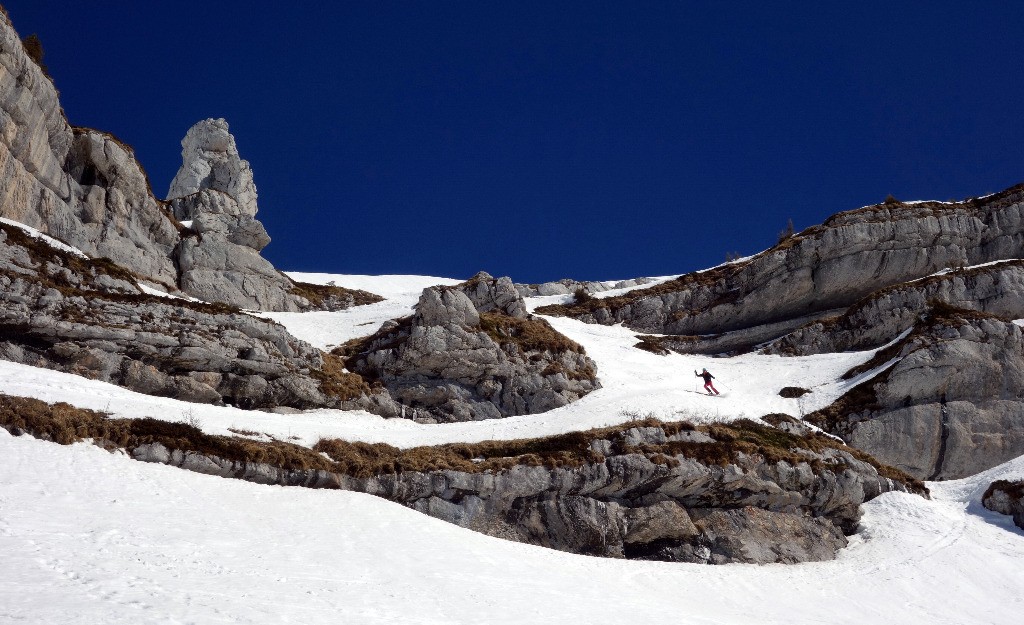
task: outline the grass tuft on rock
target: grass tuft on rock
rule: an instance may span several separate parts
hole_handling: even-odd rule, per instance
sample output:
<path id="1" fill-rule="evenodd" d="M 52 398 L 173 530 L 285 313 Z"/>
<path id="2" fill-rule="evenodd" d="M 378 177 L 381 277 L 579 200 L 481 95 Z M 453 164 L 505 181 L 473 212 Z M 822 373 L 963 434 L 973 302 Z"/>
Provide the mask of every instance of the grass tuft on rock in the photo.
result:
<path id="1" fill-rule="evenodd" d="M 605 462 L 605 456 L 594 450 L 593 441 L 608 440 L 615 454 L 642 454 L 657 465 L 676 466 L 681 458 L 722 467 L 748 458 L 760 458 L 767 462 L 807 463 L 815 473 L 837 467 L 814 456 L 828 449 L 842 450 L 875 467 L 880 475 L 904 484 L 912 491 L 927 495 L 923 483 L 823 434 L 800 436 L 748 419 L 702 426 L 683 421 L 674 422 L 646 419 L 616 426 L 531 439 L 461 443 L 400 449 L 390 445 L 322 439 L 311 449 L 279 441 L 267 442 L 206 434 L 189 423 L 160 421 L 152 418 L 130 419 L 110 419 L 105 413 L 73 407 L 62 403 L 50 405 L 38 400 L 0 395 L 0 427 L 67 445 L 88 438 L 103 445 L 130 450 L 144 444 L 159 443 L 172 450 L 197 453 L 239 462 L 261 463 L 290 470 L 320 469 L 361 478 L 411 471 L 424 472 L 451 470 L 472 473 L 506 471 L 518 466 L 572 467 Z M 713 442 L 671 441 L 659 444 L 629 445 L 629 431 L 635 428 L 659 428 L 670 438 L 684 432 L 699 432 L 714 438 Z"/>

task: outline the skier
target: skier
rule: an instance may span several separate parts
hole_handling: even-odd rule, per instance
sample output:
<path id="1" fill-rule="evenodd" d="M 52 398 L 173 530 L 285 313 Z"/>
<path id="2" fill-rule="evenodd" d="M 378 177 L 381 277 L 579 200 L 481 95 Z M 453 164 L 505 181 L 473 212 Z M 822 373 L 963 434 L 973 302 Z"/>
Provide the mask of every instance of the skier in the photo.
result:
<path id="1" fill-rule="evenodd" d="M 705 382 L 704 387 L 705 391 L 707 391 L 709 395 L 719 395 L 719 392 L 714 387 L 712 381 L 714 378 L 714 376 L 708 372 L 705 367 L 700 374 L 695 371 L 695 376 L 703 378 Z"/>

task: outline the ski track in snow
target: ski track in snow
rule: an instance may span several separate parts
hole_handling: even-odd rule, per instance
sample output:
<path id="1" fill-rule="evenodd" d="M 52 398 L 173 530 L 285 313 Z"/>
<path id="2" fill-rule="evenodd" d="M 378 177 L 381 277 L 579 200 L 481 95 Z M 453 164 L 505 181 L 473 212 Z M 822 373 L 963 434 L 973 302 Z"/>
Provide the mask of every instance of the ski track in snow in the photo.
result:
<path id="1" fill-rule="evenodd" d="M 420 623 L 560 623 L 568 620 L 633 623 L 679 620 L 686 623 L 1018 623 L 1024 610 L 1024 534 L 1006 517 L 983 509 L 979 498 L 991 480 L 1024 478 L 1024 457 L 965 480 L 929 484 L 934 500 L 893 492 L 865 504 L 861 529 L 833 562 L 792 565 L 697 565 L 613 560 L 573 555 L 483 536 L 365 494 L 264 486 L 137 462 L 84 443 L 65 447 L 0 431 L 0 623 Z M 621 423 L 635 417 L 684 418 L 704 422 L 784 412 L 798 416 L 827 404 L 892 363 L 839 383 L 840 374 L 870 358 L 873 351 L 794 358 L 753 355 L 725 358 L 653 354 L 634 348 L 636 333 L 621 326 L 596 326 L 562 318 L 547 318 L 555 328 L 583 345 L 597 364 L 603 388 L 566 407 L 546 413 L 490 421 L 429 426 L 362 413 L 325 410 L 280 414 L 195 404 L 137 394 L 115 386 L 56 372 L 0 361 L 0 387 L 4 392 L 108 411 L 117 416 L 199 420 L 207 433 L 228 434 L 228 427 L 254 430 L 308 445 L 325 436 L 409 446 L 447 442 L 531 437 Z M 326 274 L 289 274 L 297 280 L 365 289 L 388 297 L 388 301 L 337 313 L 265 314 L 320 348 L 374 332 L 386 319 L 409 314 L 423 287 L 459 281 L 411 276 L 338 276 Z M 691 371 L 707 366 L 725 397 L 694 395 L 701 381 Z M 783 386 L 803 386 L 814 391 L 798 400 L 777 397 Z M 552 298 L 530 298 L 531 309 Z"/>

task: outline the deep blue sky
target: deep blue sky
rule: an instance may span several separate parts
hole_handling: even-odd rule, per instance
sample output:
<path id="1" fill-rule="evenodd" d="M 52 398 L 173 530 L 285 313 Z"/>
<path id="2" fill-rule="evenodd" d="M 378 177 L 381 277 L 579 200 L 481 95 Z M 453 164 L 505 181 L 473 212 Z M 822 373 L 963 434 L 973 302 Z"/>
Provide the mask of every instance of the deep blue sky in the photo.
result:
<path id="1" fill-rule="evenodd" d="M 889 193 L 901 199 L 951 199 L 994 192 L 1024 180 L 1024 64 L 1021 49 L 1024 2 L 699 3 L 551 2 L 305 2 L 1 0 L 22 36 L 38 32 L 70 122 L 112 132 L 133 146 L 161 197 L 180 164 L 180 140 L 192 123 L 207 117 L 226 117 L 243 156 L 253 164 L 261 217 L 274 241 L 263 253 L 281 269 L 351 273 L 412 273 L 465 277 L 481 269 L 529 283 L 560 278 L 609 279 L 678 273 L 720 263 L 728 252 L 754 253 L 771 245 L 790 218 L 798 229 L 820 222 L 832 213 L 880 201 Z"/>

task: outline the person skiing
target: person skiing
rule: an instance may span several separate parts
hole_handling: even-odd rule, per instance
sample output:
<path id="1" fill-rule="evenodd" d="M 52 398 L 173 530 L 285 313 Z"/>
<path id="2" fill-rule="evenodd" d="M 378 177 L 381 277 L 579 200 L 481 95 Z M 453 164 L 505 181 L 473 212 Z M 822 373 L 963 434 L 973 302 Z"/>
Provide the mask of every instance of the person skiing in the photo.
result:
<path id="1" fill-rule="evenodd" d="M 695 376 L 703 378 L 705 382 L 704 387 L 705 391 L 707 391 L 709 395 L 717 395 L 721 394 L 717 390 L 713 385 L 712 380 L 714 376 L 708 372 L 708 371 L 705 367 L 700 374 L 695 371 Z"/>

